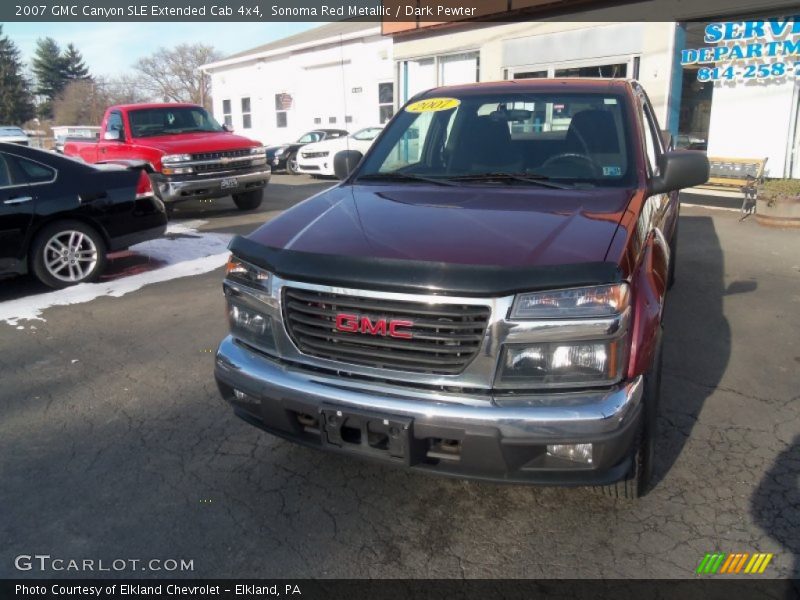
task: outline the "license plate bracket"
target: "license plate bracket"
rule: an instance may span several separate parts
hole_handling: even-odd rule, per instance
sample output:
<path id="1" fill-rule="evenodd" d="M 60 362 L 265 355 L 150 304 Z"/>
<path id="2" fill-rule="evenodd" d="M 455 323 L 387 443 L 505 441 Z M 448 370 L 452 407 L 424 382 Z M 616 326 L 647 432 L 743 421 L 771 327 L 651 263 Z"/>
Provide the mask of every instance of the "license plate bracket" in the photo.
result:
<path id="1" fill-rule="evenodd" d="M 239 187 L 239 182 L 237 178 L 225 178 L 220 181 L 220 189 L 233 189 Z"/>
<path id="2" fill-rule="evenodd" d="M 321 437 L 323 445 L 348 452 L 372 456 L 410 464 L 416 453 L 412 451 L 414 442 L 412 431 L 413 418 L 387 415 L 343 407 L 326 405 L 320 408 Z"/>

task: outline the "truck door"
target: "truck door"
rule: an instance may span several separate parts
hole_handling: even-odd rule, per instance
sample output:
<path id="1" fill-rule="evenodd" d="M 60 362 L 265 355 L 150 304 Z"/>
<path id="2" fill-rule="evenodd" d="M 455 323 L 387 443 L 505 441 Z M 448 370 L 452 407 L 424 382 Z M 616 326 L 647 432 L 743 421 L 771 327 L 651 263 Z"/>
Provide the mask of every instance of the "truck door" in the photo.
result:
<path id="1" fill-rule="evenodd" d="M 24 242 L 33 218 L 34 210 L 34 198 L 28 184 L 17 170 L 15 165 L 7 154 L 0 152 L 0 272 L 17 272 L 25 255 Z"/>
<path id="2" fill-rule="evenodd" d="M 110 112 L 107 119 L 103 137 L 99 142 L 98 147 L 98 162 L 105 162 L 120 159 L 129 158 L 126 143 L 126 137 L 123 119 L 121 111 L 115 110 Z"/>

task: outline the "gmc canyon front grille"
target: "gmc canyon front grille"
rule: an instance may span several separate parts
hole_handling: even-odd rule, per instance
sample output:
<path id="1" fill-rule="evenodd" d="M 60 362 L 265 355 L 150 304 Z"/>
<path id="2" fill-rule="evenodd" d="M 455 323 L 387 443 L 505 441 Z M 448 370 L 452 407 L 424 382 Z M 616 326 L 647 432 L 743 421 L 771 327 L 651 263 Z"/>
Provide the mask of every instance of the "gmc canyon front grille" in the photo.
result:
<path id="1" fill-rule="evenodd" d="M 490 309 L 485 306 L 450 304 L 430 304 L 426 302 L 398 301 L 285 288 L 283 294 L 284 320 L 289 334 L 300 351 L 306 354 L 335 361 L 387 369 L 438 374 L 458 374 L 474 359 L 481 345 L 490 315 Z"/>

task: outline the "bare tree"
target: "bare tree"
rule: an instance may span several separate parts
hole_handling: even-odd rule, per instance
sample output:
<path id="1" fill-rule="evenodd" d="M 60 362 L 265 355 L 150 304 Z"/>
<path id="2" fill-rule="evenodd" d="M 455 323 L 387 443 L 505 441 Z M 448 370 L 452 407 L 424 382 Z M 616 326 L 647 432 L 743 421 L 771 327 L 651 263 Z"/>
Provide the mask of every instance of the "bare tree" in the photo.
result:
<path id="1" fill-rule="evenodd" d="M 99 77 L 94 80 L 76 80 L 69 83 L 53 102 L 54 122 L 59 125 L 95 125 L 100 123 L 107 107 L 111 105 L 136 103 L 151 100 L 150 96 L 144 92 L 138 78 L 130 75 L 124 75 L 119 77 L 110 79 Z"/>
<path id="2" fill-rule="evenodd" d="M 75 80 L 68 83 L 63 90 L 52 102 L 54 124 L 60 125 L 92 125 L 99 124 L 101 120 L 107 105 L 107 96 L 101 85 L 91 80 Z"/>
<path id="3" fill-rule="evenodd" d="M 219 59 L 220 55 L 213 47 L 199 43 L 197 44 L 181 44 L 170 50 L 161 48 L 151 56 L 139 59 L 133 67 L 140 73 L 140 85 L 147 94 L 165 101 L 186 102 L 204 105 L 210 109 L 210 83 L 207 76 L 200 71 L 200 66 Z"/>

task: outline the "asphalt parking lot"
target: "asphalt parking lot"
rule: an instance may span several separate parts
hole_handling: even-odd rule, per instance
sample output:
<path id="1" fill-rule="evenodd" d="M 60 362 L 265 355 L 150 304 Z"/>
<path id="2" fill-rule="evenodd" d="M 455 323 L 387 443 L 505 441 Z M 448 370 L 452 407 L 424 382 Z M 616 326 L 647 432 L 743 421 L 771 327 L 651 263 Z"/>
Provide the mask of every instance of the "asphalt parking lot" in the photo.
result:
<path id="1" fill-rule="evenodd" d="M 64 306 L 36 300 L 48 292 L 28 278 L 0 281 L 0 534 L 0 577 L 83 576 L 87 573 L 16 571 L 13 558 L 23 553 L 96 560 L 168 558 L 193 560 L 194 571 L 169 574 L 188 577 L 350 577 L 511 578 L 524 577 L 687 578 L 707 552 L 771 552 L 776 554 L 764 577 L 800 577 L 800 239 L 797 232 L 765 229 L 733 212 L 683 207 L 677 282 L 668 299 L 665 318 L 663 403 L 655 488 L 637 503 L 615 503 L 588 490 L 502 486 L 434 478 L 317 452 L 273 438 L 236 419 L 219 397 L 213 379 L 213 350 L 226 331 L 221 285 L 222 267 L 186 274 Z M 174 217 L 192 225 L 174 238 L 222 243 L 231 233 L 244 233 L 330 183 L 276 174 L 259 212 L 237 213 L 229 199 L 183 206 Z M 159 272 L 158 258 L 122 255 L 113 262 L 107 284 Z M 12 306 L 23 312 L 35 305 L 39 320 L 8 319 Z M 165 574 L 124 571 L 110 575 L 146 577 Z"/>

